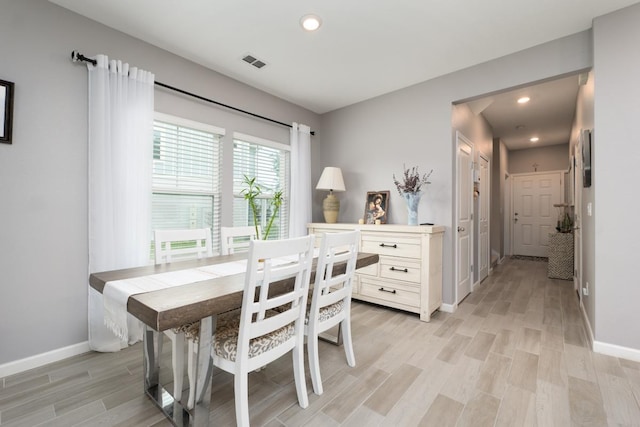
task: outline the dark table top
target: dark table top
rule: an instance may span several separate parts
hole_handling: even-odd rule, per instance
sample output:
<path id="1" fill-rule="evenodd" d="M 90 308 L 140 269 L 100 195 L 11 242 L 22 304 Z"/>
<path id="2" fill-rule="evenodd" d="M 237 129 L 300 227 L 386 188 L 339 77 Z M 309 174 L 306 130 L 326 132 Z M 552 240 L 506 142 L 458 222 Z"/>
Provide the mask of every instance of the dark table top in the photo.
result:
<path id="1" fill-rule="evenodd" d="M 162 331 L 197 321 L 206 317 L 228 311 L 242 305 L 245 274 L 241 273 L 155 291 L 133 295 L 128 299 L 127 308 L 128 312 L 157 331 Z M 106 283 L 110 281 L 126 279 L 161 273 L 224 263 L 246 259 L 247 253 L 205 258 L 198 260 L 183 261 L 170 263 L 94 273 L 90 275 L 90 286 L 102 293 Z M 361 268 L 378 262 L 379 258 L 377 254 L 359 252 L 356 267 Z M 283 293 L 292 283 L 284 282 L 271 285 L 276 293 L 280 288 Z M 334 274 L 339 274 L 345 271 L 346 263 L 334 266 Z M 314 260 L 311 283 L 315 281 L 315 269 L 316 261 Z"/>

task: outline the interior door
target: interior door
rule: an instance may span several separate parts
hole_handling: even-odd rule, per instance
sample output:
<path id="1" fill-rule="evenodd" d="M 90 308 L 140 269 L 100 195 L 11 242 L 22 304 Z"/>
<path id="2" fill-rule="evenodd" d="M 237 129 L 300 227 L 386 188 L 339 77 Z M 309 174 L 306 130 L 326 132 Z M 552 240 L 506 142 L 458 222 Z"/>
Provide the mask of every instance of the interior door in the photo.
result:
<path id="1" fill-rule="evenodd" d="M 513 255 L 548 257 L 548 234 L 556 231 L 558 213 L 553 205 L 561 203 L 562 171 L 514 175 L 513 186 Z"/>
<path id="2" fill-rule="evenodd" d="M 479 189 L 478 236 L 478 259 L 476 264 L 478 265 L 478 280 L 479 282 L 488 276 L 490 257 L 489 218 L 490 208 L 490 187 L 489 160 L 484 154 L 479 153 Z"/>
<path id="3" fill-rule="evenodd" d="M 456 302 L 459 303 L 470 293 L 472 280 L 471 277 L 472 267 L 473 235 L 472 231 L 473 223 L 473 177 L 472 173 L 473 169 L 473 144 L 461 134 L 457 132 L 457 222 L 456 226 L 457 230 L 456 244 L 457 248 L 456 297 Z"/>

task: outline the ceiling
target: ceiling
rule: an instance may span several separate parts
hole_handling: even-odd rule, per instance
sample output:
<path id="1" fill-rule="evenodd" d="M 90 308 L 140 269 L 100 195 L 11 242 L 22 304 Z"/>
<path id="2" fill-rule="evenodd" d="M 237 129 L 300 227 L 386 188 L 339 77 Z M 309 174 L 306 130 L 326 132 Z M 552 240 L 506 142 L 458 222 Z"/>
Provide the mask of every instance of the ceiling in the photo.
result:
<path id="1" fill-rule="evenodd" d="M 48 0 L 54 3 L 254 87 L 321 114 L 590 28 L 593 18 L 632 4 L 639 0 L 539 0 L 535 1 L 489 0 L 480 1 L 464 0 L 365 0 L 347 2 L 340 0 L 181 0 Z M 501 137 L 510 141 L 506 136 L 515 122 L 502 123 L 501 117 L 519 116 L 522 110 L 513 110 L 503 105 L 501 96 L 497 95 L 483 113 Z M 562 94 L 569 96 L 570 90 L 554 91 L 541 88 L 537 103 L 531 102 L 527 111 L 548 111 L 551 107 L 542 105 L 542 101 L 552 103 Z M 312 13 L 320 16 L 323 24 L 317 32 L 309 33 L 301 30 L 300 17 Z M 258 69 L 241 59 L 249 53 L 267 65 Z M 528 129 L 542 131 L 539 118 Z"/>
<path id="2" fill-rule="evenodd" d="M 524 87 L 510 91 L 481 98 L 466 103 L 473 113 L 482 115 L 492 127 L 494 137 L 499 137 L 509 150 L 514 150 L 568 143 L 575 112 L 580 79 L 588 79 L 588 73 L 584 73 Z M 529 102 L 520 104 L 516 101 L 524 96 L 530 98 Z M 539 141 L 533 142 L 529 140 L 533 137 L 538 137 Z"/>

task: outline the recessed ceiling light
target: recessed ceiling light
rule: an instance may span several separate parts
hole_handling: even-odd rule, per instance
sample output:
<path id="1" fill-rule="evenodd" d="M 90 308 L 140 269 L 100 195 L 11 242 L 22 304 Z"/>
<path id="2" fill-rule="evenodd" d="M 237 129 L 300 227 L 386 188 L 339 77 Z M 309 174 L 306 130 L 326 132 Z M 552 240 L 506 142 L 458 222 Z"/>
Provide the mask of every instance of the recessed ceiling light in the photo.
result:
<path id="1" fill-rule="evenodd" d="M 537 137 L 534 137 L 530 138 L 530 141 L 533 142 L 538 142 L 539 140 L 539 138 Z"/>
<path id="2" fill-rule="evenodd" d="M 318 16 L 311 14 L 302 17 L 300 21 L 301 25 L 302 26 L 304 30 L 312 32 L 312 31 L 316 31 L 321 25 L 322 21 L 321 20 Z"/>
<path id="3" fill-rule="evenodd" d="M 517 100 L 517 101 L 519 104 L 523 104 L 529 102 L 530 100 L 530 98 L 528 97 L 522 97 Z"/>

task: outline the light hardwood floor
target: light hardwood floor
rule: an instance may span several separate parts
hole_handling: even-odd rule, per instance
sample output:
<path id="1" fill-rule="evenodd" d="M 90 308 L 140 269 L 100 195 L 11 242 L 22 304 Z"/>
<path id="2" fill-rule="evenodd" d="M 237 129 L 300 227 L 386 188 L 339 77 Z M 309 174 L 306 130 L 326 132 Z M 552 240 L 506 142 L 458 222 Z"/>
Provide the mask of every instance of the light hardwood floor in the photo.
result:
<path id="1" fill-rule="evenodd" d="M 314 396 L 308 376 L 310 406 L 303 410 L 297 404 L 290 357 L 286 357 L 251 375 L 249 400 L 252 425 L 289 426 L 640 426 L 640 363 L 606 356 L 590 351 L 572 282 L 547 279 L 546 262 L 523 260 L 506 260 L 466 299 L 454 314 L 438 312 L 429 323 L 420 322 L 418 316 L 354 301 L 352 320 L 357 367 L 347 367 L 343 349 L 323 342 L 321 357 L 325 394 Z M 0 379 L 0 426 L 166 426 L 171 425 L 142 393 L 142 356 L 139 344 L 116 354 L 89 353 L 16 375 Z M 232 377 L 216 369 L 213 380 L 211 425 L 231 426 L 235 424 Z M 170 354 L 165 354 L 163 363 L 170 364 Z M 165 380 L 172 378 L 166 369 Z"/>

